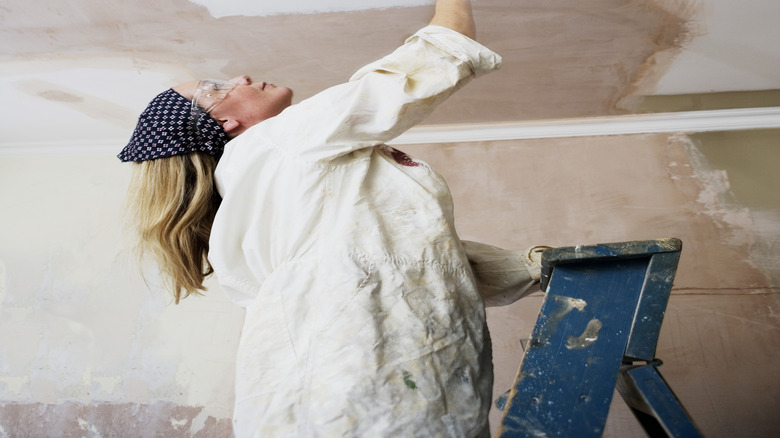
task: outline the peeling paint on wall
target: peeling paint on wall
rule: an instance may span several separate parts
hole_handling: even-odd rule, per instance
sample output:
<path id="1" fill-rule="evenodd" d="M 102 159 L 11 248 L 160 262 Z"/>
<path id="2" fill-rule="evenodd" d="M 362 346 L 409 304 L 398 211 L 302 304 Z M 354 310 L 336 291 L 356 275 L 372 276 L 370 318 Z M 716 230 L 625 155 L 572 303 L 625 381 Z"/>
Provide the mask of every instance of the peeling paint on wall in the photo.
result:
<path id="1" fill-rule="evenodd" d="M 702 206 L 705 214 L 709 215 L 718 226 L 729 232 L 727 243 L 735 246 L 752 244 L 752 220 L 748 209 L 734 204 L 727 173 L 723 170 L 712 168 L 706 158 L 698 149 L 693 141 L 687 135 L 678 135 L 670 137 L 670 144 L 676 144 L 682 146 L 690 162 L 691 170 L 685 170 L 686 177 L 677 172 L 682 168 L 675 163 L 669 167 L 671 179 L 678 181 L 683 178 L 695 178 L 699 183 L 697 201 Z"/>
<path id="2" fill-rule="evenodd" d="M 37 403 L 27 404 L 0 402 L 0 437 L 45 437 L 49 436 L 72 437 L 124 437 L 151 438 L 155 437 L 178 438 L 226 438 L 232 436 L 232 421 L 228 418 L 217 418 L 207 415 L 202 407 L 188 407 L 160 401 L 147 404 L 117 403 L 82 404 L 70 401 L 63 401 L 56 404 Z"/>

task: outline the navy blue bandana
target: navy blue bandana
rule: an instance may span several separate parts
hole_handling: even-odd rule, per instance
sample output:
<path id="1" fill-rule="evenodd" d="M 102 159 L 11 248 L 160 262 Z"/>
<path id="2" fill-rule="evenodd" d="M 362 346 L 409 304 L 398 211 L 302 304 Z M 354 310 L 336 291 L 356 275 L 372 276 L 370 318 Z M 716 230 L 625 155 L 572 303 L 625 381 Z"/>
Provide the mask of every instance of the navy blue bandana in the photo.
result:
<path id="1" fill-rule="evenodd" d="M 191 102 L 171 88 L 155 97 L 140 116 L 136 127 L 128 144 L 117 157 L 123 162 L 132 161 L 143 161 L 200 151 L 219 158 L 228 140 L 225 131 L 208 113 L 198 119 L 196 126 L 191 118 Z"/>

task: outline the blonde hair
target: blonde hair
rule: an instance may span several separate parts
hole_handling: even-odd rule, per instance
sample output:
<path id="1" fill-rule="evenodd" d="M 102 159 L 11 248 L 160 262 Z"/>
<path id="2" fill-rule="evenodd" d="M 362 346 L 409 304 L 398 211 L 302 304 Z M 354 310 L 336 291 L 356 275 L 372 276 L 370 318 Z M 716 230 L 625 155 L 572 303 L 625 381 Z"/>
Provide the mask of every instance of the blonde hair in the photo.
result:
<path id="1" fill-rule="evenodd" d="M 135 163 L 128 194 L 128 204 L 131 219 L 139 239 L 139 253 L 141 257 L 150 253 L 159 265 L 166 288 L 172 292 L 176 304 L 191 294 L 199 294 L 206 289 L 202 282 L 214 272 L 207 258 L 209 247 L 209 237 L 215 214 L 221 200 L 214 186 L 214 171 L 217 161 L 211 156 L 195 152 Z"/>

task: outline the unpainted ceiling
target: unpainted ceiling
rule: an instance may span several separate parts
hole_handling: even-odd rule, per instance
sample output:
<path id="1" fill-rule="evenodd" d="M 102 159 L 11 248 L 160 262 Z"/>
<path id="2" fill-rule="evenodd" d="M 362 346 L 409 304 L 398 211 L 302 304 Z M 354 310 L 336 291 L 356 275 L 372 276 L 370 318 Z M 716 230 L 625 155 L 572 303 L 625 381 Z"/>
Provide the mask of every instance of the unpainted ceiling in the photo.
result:
<path id="1" fill-rule="evenodd" d="M 138 114 L 155 94 L 177 83 L 203 77 L 229 78 L 242 74 L 295 89 L 295 102 L 347 79 L 357 68 L 391 51 L 432 17 L 431 5 L 319 13 L 284 13 L 274 8 L 266 17 L 256 10 L 238 16 L 215 9 L 215 0 L 128 1 L 112 0 L 48 0 L 44 2 L 16 2 L 0 5 L 0 90 L 4 97 L 0 145 L 116 142 L 128 136 Z M 479 40 L 504 56 L 504 68 L 474 82 L 443 105 L 425 124 L 480 123 L 609 115 L 631 112 L 629 95 L 652 94 L 667 72 L 707 31 L 707 17 L 713 14 L 710 6 L 727 0 L 557 0 L 475 0 L 474 4 Z M 357 0 L 330 0 L 321 4 L 329 10 L 357 9 Z M 382 0 L 373 6 L 433 3 L 429 0 Z M 288 0 L 288 4 L 309 12 L 314 2 Z M 780 88 L 765 71 L 773 66 L 755 66 L 772 87 Z M 235 0 L 224 4 L 241 10 L 249 2 Z M 731 46 L 739 48 L 738 37 Z M 756 88 L 743 82 L 745 89 Z"/>

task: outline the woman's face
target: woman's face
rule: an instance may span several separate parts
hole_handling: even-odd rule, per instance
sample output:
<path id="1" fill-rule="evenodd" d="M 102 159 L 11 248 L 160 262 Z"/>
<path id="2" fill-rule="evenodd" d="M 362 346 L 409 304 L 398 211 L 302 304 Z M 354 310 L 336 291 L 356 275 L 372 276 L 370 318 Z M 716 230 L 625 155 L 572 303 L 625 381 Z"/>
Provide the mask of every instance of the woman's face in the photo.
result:
<path id="1" fill-rule="evenodd" d="M 230 138 L 237 136 L 256 124 L 279 114 L 291 104 L 293 93 L 289 88 L 276 86 L 265 82 L 253 82 L 249 76 L 243 75 L 230 80 L 237 85 L 211 110 L 210 114 L 223 128 Z M 175 87 L 174 90 L 191 100 L 199 82 L 189 82 Z"/>

